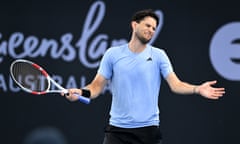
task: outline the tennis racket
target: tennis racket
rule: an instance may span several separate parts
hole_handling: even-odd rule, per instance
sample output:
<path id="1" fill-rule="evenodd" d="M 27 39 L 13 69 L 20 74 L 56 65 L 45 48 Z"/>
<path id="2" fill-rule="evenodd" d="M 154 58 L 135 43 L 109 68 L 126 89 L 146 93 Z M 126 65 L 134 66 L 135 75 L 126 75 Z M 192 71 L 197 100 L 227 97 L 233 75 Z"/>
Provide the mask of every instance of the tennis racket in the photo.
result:
<path id="1" fill-rule="evenodd" d="M 68 90 L 64 88 L 60 85 L 54 80 L 53 80 L 45 70 L 37 64 L 28 60 L 21 59 L 17 59 L 11 63 L 10 69 L 10 73 L 12 78 L 20 88 L 26 92 L 36 95 L 43 95 L 49 93 L 63 93 L 67 95 L 68 94 Z M 79 100 L 80 101 L 86 104 L 89 104 L 90 102 L 90 98 L 86 98 L 77 94 L 75 95 L 78 96 Z M 57 89 L 51 89 L 51 85 L 53 84 Z"/>

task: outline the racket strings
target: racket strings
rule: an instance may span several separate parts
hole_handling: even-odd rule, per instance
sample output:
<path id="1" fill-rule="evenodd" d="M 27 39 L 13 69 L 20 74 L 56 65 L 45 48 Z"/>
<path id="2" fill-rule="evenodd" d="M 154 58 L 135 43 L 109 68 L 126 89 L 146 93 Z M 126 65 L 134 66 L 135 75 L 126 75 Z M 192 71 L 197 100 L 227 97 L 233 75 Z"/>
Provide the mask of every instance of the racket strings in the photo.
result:
<path id="1" fill-rule="evenodd" d="M 14 64 L 13 63 L 12 70 L 12 76 L 13 76 L 15 81 L 20 85 L 26 89 L 33 91 L 39 92 L 46 91 L 49 87 L 49 82 L 47 78 L 42 74 L 41 70 L 38 69 L 34 67 L 33 66 L 32 64 L 24 62 L 18 62 Z"/>

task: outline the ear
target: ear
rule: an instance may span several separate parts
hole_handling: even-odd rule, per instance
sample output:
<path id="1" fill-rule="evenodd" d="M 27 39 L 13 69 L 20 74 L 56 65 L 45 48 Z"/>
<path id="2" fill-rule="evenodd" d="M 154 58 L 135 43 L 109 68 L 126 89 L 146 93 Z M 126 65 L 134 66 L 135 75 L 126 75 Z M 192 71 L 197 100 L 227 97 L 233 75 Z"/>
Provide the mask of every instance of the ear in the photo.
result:
<path id="1" fill-rule="evenodd" d="M 137 24 L 137 22 L 136 21 L 132 21 L 131 24 L 132 29 L 136 29 L 135 28 Z"/>

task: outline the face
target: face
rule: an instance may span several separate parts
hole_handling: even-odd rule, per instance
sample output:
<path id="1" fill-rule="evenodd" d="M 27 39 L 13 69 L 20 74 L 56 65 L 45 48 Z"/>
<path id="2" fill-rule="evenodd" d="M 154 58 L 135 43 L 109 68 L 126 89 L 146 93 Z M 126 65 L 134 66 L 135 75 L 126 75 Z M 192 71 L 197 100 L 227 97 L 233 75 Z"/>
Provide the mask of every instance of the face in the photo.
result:
<path id="1" fill-rule="evenodd" d="M 139 40 L 141 42 L 144 44 L 148 43 L 150 41 L 154 34 L 156 29 L 156 20 L 154 18 L 150 17 L 148 17 L 144 18 L 142 21 L 138 22 L 140 23 L 134 22 L 133 27 L 133 34 L 135 34 L 135 35 Z"/>

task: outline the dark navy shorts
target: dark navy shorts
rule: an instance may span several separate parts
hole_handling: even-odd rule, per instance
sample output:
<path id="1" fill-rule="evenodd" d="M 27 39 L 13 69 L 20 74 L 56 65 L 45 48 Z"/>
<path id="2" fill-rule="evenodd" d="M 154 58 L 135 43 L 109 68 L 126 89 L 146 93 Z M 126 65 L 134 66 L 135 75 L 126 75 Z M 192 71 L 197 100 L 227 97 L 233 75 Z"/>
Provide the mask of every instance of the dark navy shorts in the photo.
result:
<path id="1" fill-rule="evenodd" d="M 109 125 L 108 125 L 105 130 L 105 135 L 103 144 L 161 144 L 161 140 L 162 138 L 159 126 L 152 126 L 137 128 L 121 128 Z"/>

